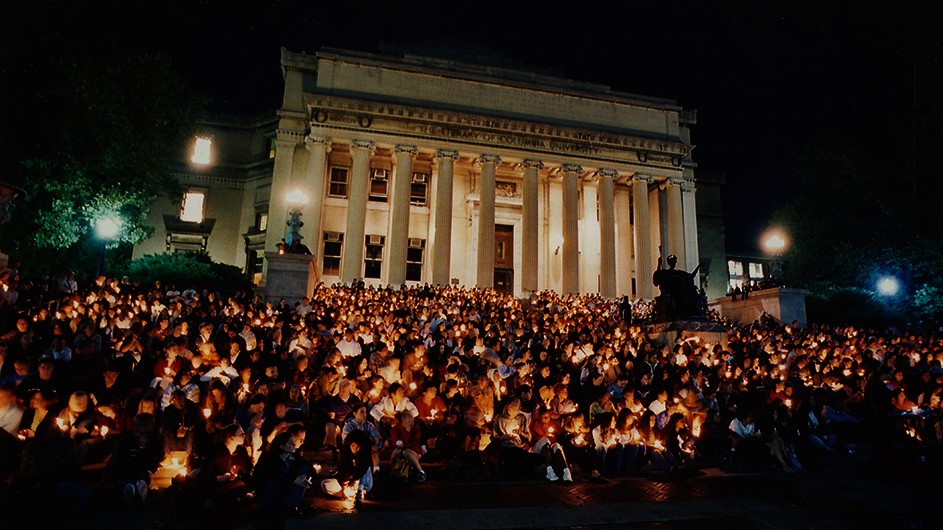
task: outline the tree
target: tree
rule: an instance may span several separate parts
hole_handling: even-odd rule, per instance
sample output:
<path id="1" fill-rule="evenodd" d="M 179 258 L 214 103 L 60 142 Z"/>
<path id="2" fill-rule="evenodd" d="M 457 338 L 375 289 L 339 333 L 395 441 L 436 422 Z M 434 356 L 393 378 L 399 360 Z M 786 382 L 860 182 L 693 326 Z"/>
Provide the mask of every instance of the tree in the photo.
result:
<path id="1" fill-rule="evenodd" d="M 55 125 L 38 134 L 32 152 L 18 166 L 20 181 L 29 194 L 18 205 L 9 227 L 3 233 L 3 248 L 18 255 L 26 265 L 75 266 L 72 262 L 94 236 L 92 226 L 95 219 L 105 215 L 118 215 L 123 226 L 113 245 L 139 243 L 152 233 L 153 228 L 144 225 L 149 207 L 161 193 L 175 194 L 179 191 L 170 171 L 170 161 L 180 153 L 202 115 L 204 100 L 193 92 L 173 70 L 169 60 L 157 54 L 116 53 L 88 58 L 84 62 L 53 65 L 48 75 L 52 81 L 36 98 L 46 104 L 45 110 L 55 110 Z"/>

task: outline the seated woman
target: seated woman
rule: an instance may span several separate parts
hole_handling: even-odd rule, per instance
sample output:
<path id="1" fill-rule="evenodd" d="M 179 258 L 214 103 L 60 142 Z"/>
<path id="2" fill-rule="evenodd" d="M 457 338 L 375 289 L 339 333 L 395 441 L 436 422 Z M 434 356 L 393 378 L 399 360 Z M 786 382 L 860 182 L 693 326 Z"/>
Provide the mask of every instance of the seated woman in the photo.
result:
<path id="1" fill-rule="evenodd" d="M 415 470 L 415 478 L 417 482 L 423 482 L 427 479 L 419 460 L 427 451 L 426 447 L 421 440 L 421 430 L 410 413 L 404 410 L 396 413 L 397 423 L 391 428 L 390 441 L 393 447 L 391 458 L 391 466 L 394 471 L 400 468 L 399 460 L 403 460 L 407 463 L 405 476 L 408 478 L 410 467 Z"/>
<path id="2" fill-rule="evenodd" d="M 597 481 L 604 481 L 603 475 L 610 474 L 621 467 L 621 461 L 622 448 L 618 438 L 618 432 L 615 427 L 615 418 L 610 412 L 601 412 L 595 418 L 597 426 L 592 430 L 592 434 L 595 456 L 595 460 L 591 478 Z"/>
<path id="3" fill-rule="evenodd" d="M 561 425 L 548 410 L 539 407 L 535 410 L 533 420 L 530 425 L 531 439 L 535 441 L 532 451 L 543 455 L 547 466 L 547 479 L 555 482 L 561 474 L 564 482 L 572 482 L 572 477 L 564 451 L 558 439 L 561 433 Z"/>
<path id="4" fill-rule="evenodd" d="M 108 462 L 108 469 L 114 477 L 115 482 L 121 487 L 126 503 L 138 498 L 142 502 L 146 500 L 150 481 L 153 474 L 157 469 L 163 456 L 160 445 L 160 441 L 155 432 L 155 419 L 153 415 L 145 413 L 135 415 L 133 422 L 133 428 L 120 434 L 117 439 L 112 455 Z"/>
<path id="5" fill-rule="evenodd" d="M 373 440 L 367 431 L 356 429 L 347 434 L 340 450 L 339 465 L 336 477 L 324 480 L 321 484 L 322 491 L 332 496 L 344 499 L 354 497 L 355 503 L 359 505 L 373 486 Z"/>
<path id="6" fill-rule="evenodd" d="M 646 457 L 647 448 L 638 429 L 638 419 L 632 411 L 624 408 L 619 411 L 615 421 L 615 429 L 618 442 L 622 449 L 619 465 L 617 469 L 617 473 L 631 473 L 639 471 L 642 464 Z"/>
<path id="7" fill-rule="evenodd" d="M 252 461 L 245 446 L 245 434 L 242 428 L 237 422 L 226 426 L 217 433 L 216 440 L 206 464 L 202 469 L 197 479 L 202 491 L 206 494 L 206 507 L 220 505 L 224 508 L 245 497 L 247 490 L 246 482 L 252 468 Z"/>
<path id="8" fill-rule="evenodd" d="M 662 471 L 668 473 L 672 472 L 677 468 L 678 463 L 670 452 L 666 448 L 664 433 L 657 428 L 657 423 L 658 419 L 656 415 L 653 411 L 647 409 L 644 411 L 638 428 L 641 441 L 646 445 L 645 458 L 645 463 L 652 464 Z"/>
<path id="9" fill-rule="evenodd" d="M 253 473 L 253 480 L 256 492 L 263 514 L 271 520 L 282 521 L 288 512 L 295 513 L 304 512 L 304 495 L 311 483 L 310 478 L 314 474 L 309 465 L 295 454 L 296 445 L 293 435 L 287 431 L 277 434 L 260 458 Z"/>

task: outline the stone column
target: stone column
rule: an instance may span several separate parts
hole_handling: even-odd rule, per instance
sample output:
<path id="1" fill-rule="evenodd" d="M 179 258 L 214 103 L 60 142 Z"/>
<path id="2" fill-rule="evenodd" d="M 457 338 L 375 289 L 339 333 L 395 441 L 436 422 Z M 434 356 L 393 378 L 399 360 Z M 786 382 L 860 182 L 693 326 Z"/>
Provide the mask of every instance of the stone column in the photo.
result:
<path id="1" fill-rule="evenodd" d="M 600 294 L 607 298 L 615 298 L 617 293 L 616 282 L 615 241 L 614 185 L 614 179 L 618 177 L 618 172 L 610 169 L 602 169 L 598 171 L 599 183 L 599 195 L 600 251 Z"/>
<path id="2" fill-rule="evenodd" d="M 523 163 L 524 170 L 523 181 L 522 251 L 521 285 L 523 292 L 527 294 L 538 288 L 538 254 L 539 250 L 538 229 L 538 197 L 539 193 L 538 186 L 538 170 L 545 168 L 540 160 L 525 159 Z"/>
<path id="3" fill-rule="evenodd" d="M 579 276 L 579 191 L 578 176 L 584 170 L 579 165 L 566 164 L 562 167 L 563 177 L 563 200 L 562 223 L 563 227 L 562 262 L 563 269 L 562 280 L 562 289 L 563 295 L 580 293 Z"/>
<path id="4" fill-rule="evenodd" d="M 435 238 L 432 257 L 432 283 L 441 286 L 449 285 L 450 279 L 450 263 L 452 219 L 453 181 L 454 161 L 458 159 L 458 152 L 451 150 L 440 150 L 435 157 L 438 163 L 435 209 Z"/>
<path id="5" fill-rule="evenodd" d="M 652 269 L 652 256 L 649 211 L 648 185 L 654 180 L 651 176 L 643 175 L 636 175 L 632 182 L 632 197 L 634 212 L 633 222 L 634 230 L 636 283 L 638 297 L 648 300 L 653 300 Z"/>
<path id="6" fill-rule="evenodd" d="M 288 207 L 286 197 L 291 188 L 292 182 L 292 172 L 295 148 L 301 138 L 298 132 L 278 129 L 276 139 L 276 151 L 269 202 L 268 225 L 266 232 L 265 251 L 277 251 L 279 241 L 285 236 L 288 217 Z"/>
<path id="7" fill-rule="evenodd" d="M 348 209 L 347 224 L 344 242 L 344 252 L 341 278 L 342 282 L 348 282 L 361 276 L 363 268 L 366 209 L 369 182 L 370 158 L 375 149 L 373 142 L 353 140 L 350 147 L 353 161 L 350 175 L 348 191 Z"/>
<path id="8" fill-rule="evenodd" d="M 684 225 L 681 189 L 682 179 L 678 178 L 669 178 L 666 183 L 667 196 L 668 224 L 668 248 L 664 255 L 674 254 L 677 258 L 679 267 L 683 267 L 686 262 L 685 254 L 684 235 Z"/>
<path id="9" fill-rule="evenodd" d="M 481 170 L 479 183 L 479 214 L 477 272 L 476 283 L 478 287 L 489 288 L 493 286 L 494 276 L 495 217 L 495 181 L 496 167 L 501 161 L 497 155 L 482 154 L 478 160 Z"/>
<path id="10" fill-rule="evenodd" d="M 308 134 L 305 139 L 305 146 L 308 151 L 308 159 L 304 177 L 301 188 L 310 198 L 307 209 L 304 215 L 304 225 L 301 232 L 303 240 L 315 257 L 319 256 L 319 252 L 322 246 L 322 240 L 321 227 L 327 163 L 327 154 L 330 149 L 330 142 L 328 138 Z"/>
<path id="11" fill-rule="evenodd" d="M 697 231 L 696 208 L 695 198 L 696 192 L 695 184 L 693 178 L 685 180 L 682 188 L 683 220 L 684 224 L 685 266 L 685 270 L 689 271 L 693 271 L 699 263 L 698 238 Z"/>
<path id="12" fill-rule="evenodd" d="M 406 281 L 406 266 L 408 246 L 409 230 L 410 200 L 413 158 L 417 155 L 418 151 L 415 146 L 397 145 L 394 149 L 396 166 L 394 171 L 388 236 L 386 244 L 388 251 L 387 283 L 398 289 Z"/>

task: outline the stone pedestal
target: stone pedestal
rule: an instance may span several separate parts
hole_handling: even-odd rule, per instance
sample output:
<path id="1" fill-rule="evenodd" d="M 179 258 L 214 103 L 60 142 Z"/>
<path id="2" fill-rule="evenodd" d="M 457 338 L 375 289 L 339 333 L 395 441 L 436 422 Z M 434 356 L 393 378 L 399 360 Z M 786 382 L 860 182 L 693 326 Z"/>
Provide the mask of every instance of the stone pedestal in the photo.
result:
<path id="1" fill-rule="evenodd" d="M 683 339 L 698 337 L 700 344 L 709 343 L 713 345 L 720 344 L 726 349 L 728 342 L 728 337 L 723 325 L 713 321 L 679 320 L 648 325 L 644 329 L 646 336 L 658 346 L 668 345 L 670 348 L 680 336 Z"/>
<path id="2" fill-rule="evenodd" d="M 275 304 L 283 297 L 291 305 L 312 292 L 317 282 L 317 274 L 313 256 L 304 254 L 280 254 L 276 252 L 266 252 L 265 256 L 268 266 L 264 295 L 265 301 Z"/>
<path id="3" fill-rule="evenodd" d="M 710 308 L 717 310 L 720 315 L 732 320 L 748 324 L 759 318 L 763 311 L 775 318 L 782 325 L 788 325 L 796 321 L 799 327 L 807 327 L 806 306 L 805 300 L 807 292 L 802 290 L 781 288 L 771 288 L 765 290 L 749 292 L 746 300 L 733 300 L 729 297 L 714 300 L 709 303 Z"/>

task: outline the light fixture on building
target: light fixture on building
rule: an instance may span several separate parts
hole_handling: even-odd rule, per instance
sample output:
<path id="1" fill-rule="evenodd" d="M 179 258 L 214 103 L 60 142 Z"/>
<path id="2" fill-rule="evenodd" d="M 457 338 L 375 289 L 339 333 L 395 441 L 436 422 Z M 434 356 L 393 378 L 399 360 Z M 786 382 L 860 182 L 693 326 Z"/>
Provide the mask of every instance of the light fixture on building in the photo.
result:
<path id="1" fill-rule="evenodd" d="M 301 210 L 308 202 L 309 198 L 304 192 L 299 189 L 294 189 L 284 196 L 289 207 L 289 217 L 287 224 L 289 231 L 285 238 L 287 246 L 291 248 L 296 242 L 300 244 L 302 237 L 298 231 L 304 224 L 300 219 L 302 215 Z"/>

